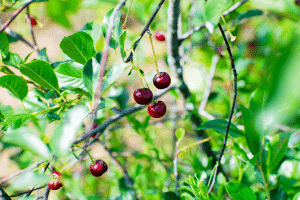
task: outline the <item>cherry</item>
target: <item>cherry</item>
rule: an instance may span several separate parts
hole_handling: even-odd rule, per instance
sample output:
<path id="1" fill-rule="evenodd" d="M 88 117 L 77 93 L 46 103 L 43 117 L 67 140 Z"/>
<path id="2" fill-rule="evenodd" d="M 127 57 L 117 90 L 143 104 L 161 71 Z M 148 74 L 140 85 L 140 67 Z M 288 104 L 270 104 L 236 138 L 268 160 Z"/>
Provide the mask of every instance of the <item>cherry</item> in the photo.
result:
<path id="1" fill-rule="evenodd" d="M 94 124 L 92 128 L 93 131 L 98 125 L 96 124 Z M 98 132 L 95 133 L 90 137 L 95 138 Z"/>
<path id="2" fill-rule="evenodd" d="M 167 74 L 169 73 L 164 72 L 160 72 L 159 75 L 156 74 L 153 79 L 153 82 L 156 88 L 160 89 L 164 89 L 168 87 L 170 85 L 171 81 L 171 79 L 169 75 Z"/>
<path id="3" fill-rule="evenodd" d="M 108 167 L 106 163 L 102 160 L 96 160 L 94 165 L 93 163 L 90 167 L 90 171 L 93 176 L 98 177 L 100 176 L 107 171 Z"/>
<path id="4" fill-rule="evenodd" d="M 162 101 L 157 101 L 148 105 L 148 112 L 151 117 L 155 118 L 159 118 L 165 115 L 166 111 L 166 106 L 164 102 Z"/>
<path id="5" fill-rule="evenodd" d="M 155 38 L 159 41 L 165 41 L 165 36 L 161 33 L 158 31 L 155 33 Z"/>
<path id="6" fill-rule="evenodd" d="M 61 187 L 63 186 L 61 182 L 60 183 L 61 177 L 61 173 L 57 171 L 53 171 L 52 173 L 52 177 L 48 184 L 49 189 L 53 190 L 57 190 Z"/>
<path id="7" fill-rule="evenodd" d="M 36 26 L 37 25 L 37 21 L 36 20 L 31 14 L 29 17 L 29 20 L 26 16 L 26 21 L 30 20 L 30 22 L 32 26 Z"/>
<path id="8" fill-rule="evenodd" d="M 153 99 L 153 95 L 151 90 L 147 88 L 142 88 L 135 90 L 133 95 L 135 100 L 138 104 L 143 105 L 149 104 L 152 100 Z"/>

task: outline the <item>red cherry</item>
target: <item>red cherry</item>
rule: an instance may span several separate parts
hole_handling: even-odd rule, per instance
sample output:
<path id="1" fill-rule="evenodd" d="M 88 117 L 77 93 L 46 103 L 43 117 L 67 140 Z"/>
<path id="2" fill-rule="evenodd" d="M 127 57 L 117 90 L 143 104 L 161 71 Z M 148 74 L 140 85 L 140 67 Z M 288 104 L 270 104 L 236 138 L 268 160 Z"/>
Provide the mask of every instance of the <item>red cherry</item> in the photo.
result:
<path id="1" fill-rule="evenodd" d="M 153 99 L 153 95 L 151 90 L 147 88 L 142 88 L 135 90 L 133 95 L 135 100 L 138 104 L 143 105 L 149 104 L 152 100 Z"/>
<path id="2" fill-rule="evenodd" d="M 159 75 L 156 74 L 153 79 L 153 82 L 156 88 L 160 89 L 164 89 L 168 87 L 170 85 L 171 81 L 171 79 L 169 75 L 165 72 L 160 72 Z"/>
<path id="3" fill-rule="evenodd" d="M 48 184 L 49 189 L 53 190 L 57 190 L 61 187 L 63 186 L 62 183 L 56 180 L 52 181 L 51 180 Z"/>
<path id="4" fill-rule="evenodd" d="M 148 105 L 148 112 L 151 117 L 155 118 L 159 118 L 165 115 L 166 111 L 166 106 L 164 102 L 162 101 L 158 101 Z"/>
<path id="5" fill-rule="evenodd" d="M 93 176 L 98 177 L 100 176 L 107 171 L 108 167 L 106 163 L 102 160 L 96 160 L 94 165 L 93 163 L 90 167 L 90 171 Z"/>
<path id="6" fill-rule="evenodd" d="M 158 41 L 165 41 L 165 36 L 161 33 L 158 31 L 156 31 L 155 36 Z"/>
<path id="7" fill-rule="evenodd" d="M 51 179 L 48 184 L 49 189 L 53 190 L 57 190 L 61 187 L 63 186 L 61 182 L 60 181 L 61 177 L 61 173 L 57 171 L 54 171 L 53 170 Z"/>
<path id="8" fill-rule="evenodd" d="M 93 131 L 98 125 L 96 124 L 94 124 L 92 128 Z M 95 133 L 90 137 L 95 138 L 98 132 Z"/>

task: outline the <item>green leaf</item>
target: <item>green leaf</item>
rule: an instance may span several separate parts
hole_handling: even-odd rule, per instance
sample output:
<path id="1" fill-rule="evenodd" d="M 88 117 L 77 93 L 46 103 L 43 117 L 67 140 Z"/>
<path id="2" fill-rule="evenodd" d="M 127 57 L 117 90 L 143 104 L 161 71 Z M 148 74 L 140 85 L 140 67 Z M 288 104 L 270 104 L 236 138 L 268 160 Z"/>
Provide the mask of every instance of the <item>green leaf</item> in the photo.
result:
<path id="1" fill-rule="evenodd" d="M 120 23 L 121 12 L 118 12 L 117 16 L 115 18 L 115 26 L 112 35 L 110 45 L 111 48 L 116 49 L 119 45 L 119 39 L 123 31 L 121 28 L 121 21 Z M 111 9 L 105 16 L 102 22 L 102 29 L 104 37 L 105 39 L 106 35 L 106 32 L 110 23 L 112 23 L 110 18 L 113 11 L 113 9 Z"/>
<path id="2" fill-rule="evenodd" d="M 24 174 L 23 174 L 14 180 L 11 186 L 15 190 L 24 190 L 28 189 L 33 186 L 38 185 L 42 185 L 46 184 L 49 180 L 49 176 L 45 174 L 43 174 L 36 172 L 31 171 Z"/>
<path id="3" fill-rule="evenodd" d="M 255 10 L 250 10 L 242 13 L 238 15 L 237 20 L 239 20 L 239 21 L 246 18 L 251 18 L 251 17 L 263 15 L 264 12 L 262 10 L 254 9 Z"/>
<path id="4" fill-rule="evenodd" d="M 41 60 L 35 60 L 29 63 L 20 65 L 20 69 L 21 73 L 25 75 L 31 79 L 33 81 L 46 88 L 51 89 L 58 91 L 59 89 L 58 80 L 53 69 L 49 63 Z"/>
<path id="5" fill-rule="evenodd" d="M 0 32 L 0 56 L 3 57 L 1 56 L 6 57 L 8 55 L 9 51 L 9 43 L 8 38 L 7 38 L 5 33 L 4 32 Z"/>
<path id="6" fill-rule="evenodd" d="M 196 129 L 201 130 L 212 129 L 217 132 L 220 133 L 226 133 L 226 129 L 228 122 L 227 120 L 221 119 L 217 119 L 215 120 L 211 120 L 203 123 Z M 235 125 L 231 123 L 229 131 L 229 134 L 233 137 L 240 137 L 246 135 L 242 132 L 244 131 L 239 130 Z"/>
<path id="7" fill-rule="evenodd" d="M 109 109 L 110 109 L 116 106 L 116 103 L 111 99 L 105 99 L 101 101 L 99 105 L 99 109 L 106 109 L 104 110 Z"/>
<path id="8" fill-rule="evenodd" d="M 169 192 L 171 191 L 167 192 L 164 192 L 162 195 L 163 200 L 180 200 L 179 196 L 174 192 Z"/>
<path id="9" fill-rule="evenodd" d="M 267 144 L 268 149 L 268 153 L 267 166 L 269 171 L 272 172 L 274 168 L 278 165 L 285 155 L 288 145 L 288 143 L 289 139 L 292 134 L 291 132 L 285 132 L 277 134 L 273 137 L 273 138 L 271 142 Z"/>
<path id="10" fill-rule="evenodd" d="M 11 127 L 12 129 L 16 129 L 20 128 L 21 125 L 29 119 L 30 119 L 31 115 L 28 113 L 24 113 L 20 114 L 10 115 L 6 117 L 4 122 L 2 123 L 2 127 L 6 129 L 8 128 L 6 127 Z"/>
<path id="11" fill-rule="evenodd" d="M 264 106 L 266 97 L 265 98 L 266 94 L 263 84 L 262 86 L 256 89 L 251 96 L 250 101 L 249 110 L 254 113 L 257 113 L 261 112 Z"/>
<path id="12" fill-rule="evenodd" d="M 49 62 L 49 60 L 46 52 L 46 48 L 44 48 L 39 51 L 38 59 L 48 62 Z"/>
<path id="13" fill-rule="evenodd" d="M 214 28 L 218 23 L 222 13 L 225 11 L 228 6 L 229 4 L 230 6 L 230 1 L 228 0 L 219 0 L 217 1 L 213 0 L 209 0 L 205 3 L 204 10 L 204 17 L 206 22 L 209 22 Z"/>
<path id="14" fill-rule="evenodd" d="M 255 200 L 257 199 L 254 193 L 251 189 L 244 185 L 240 183 L 236 182 L 230 182 L 226 184 L 225 187 L 230 197 L 234 200 Z"/>
<path id="15" fill-rule="evenodd" d="M 101 67 L 97 60 L 95 58 L 91 58 L 86 64 L 83 69 L 83 82 L 85 86 L 88 90 L 91 95 L 93 96 L 95 92 L 96 88 L 96 81 L 97 81 L 99 76 L 99 72 Z"/>
<path id="16" fill-rule="evenodd" d="M 123 59 L 126 57 L 125 46 L 126 32 L 125 30 L 120 36 L 119 38 L 120 48 L 120 52 Z"/>
<path id="17" fill-rule="evenodd" d="M 50 152 L 46 144 L 36 135 L 32 133 L 25 129 L 17 129 L 19 130 L 14 130 L 10 132 L 6 132 L 2 138 L 1 139 L 2 142 L 8 143 L 30 151 L 46 159 L 50 156 Z"/>
<path id="18" fill-rule="evenodd" d="M 241 105 L 240 105 L 242 113 L 243 121 L 244 121 L 245 133 L 246 140 L 249 148 L 252 154 L 255 155 L 260 152 L 261 146 L 260 136 L 257 130 L 257 126 L 256 126 L 254 114 L 246 108 Z"/>
<path id="19" fill-rule="evenodd" d="M 3 190 L 1 184 L 0 186 L 0 199 L 3 200 L 11 200 L 11 199 L 5 191 Z"/>
<path id="20" fill-rule="evenodd" d="M 179 143 L 184 137 L 185 135 L 185 129 L 181 128 L 179 128 L 175 131 L 175 135 Z"/>
<path id="21" fill-rule="evenodd" d="M 63 88 L 70 89 L 74 88 L 78 88 L 85 89 L 82 78 L 83 78 L 83 65 L 80 64 L 75 62 L 66 62 L 59 64 L 59 65 L 55 70 L 59 83 L 59 85 Z"/>
<path id="22" fill-rule="evenodd" d="M 85 24 L 80 31 L 81 31 L 85 32 L 91 36 L 94 42 L 94 44 L 95 46 L 97 42 L 100 38 L 102 33 L 101 27 L 101 24 L 99 23 L 91 22 L 86 24 Z"/>
<path id="23" fill-rule="evenodd" d="M 85 32 L 80 31 L 78 32 L 73 34 L 73 35 L 66 37 L 63 38 L 60 44 L 60 47 L 65 54 L 75 61 L 81 64 L 85 65 L 90 58 L 94 56 L 95 56 L 95 52 L 93 40 L 91 36 Z"/>
<path id="24" fill-rule="evenodd" d="M 14 114 L 14 111 L 12 107 L 7 105 L 0 105 L 0 111 L 3 116 L 3 118 L 6 118 Z"/>
<path id="25" fill-rule="evenodd" d="M 65 122 L 61 125 L 61 126 L 52 136 L 50 142 L 50 147 L 52 151 L 53 152 L 54 152 L 56 156 L 63 157 L 69 154 L 70 153 L 69 149 L 71 145 L 74 140 L 77 133 L 80 127 L 82 127 L 82 123 L 87 112 L 87 111 L 86 107 L 80 106 L 76 107 L 74 107 L 68 111 L 67 115 L 64 119 Z"/>
<path id="26" fill-rule="evenodd" d="M 114 84 L 114 83 L 121 75 L 130 65 L 126 63 L 121 63 L 121 64 L 114 66 L 110 69 L 109 70 L 105 76 L 105 78 L 103 82 L 102 93 L 103 94 L 108 88 Z"/>
<path id="27" fill-rule="evenodd" d="M 19 65 L 22 64 L 22 60 L 18 54 L 9 52 L 7 56 L 3 59 L 3 63 L 5 63 L 7 65 L 12 66 L 16 68 L 19 68 Z"/>
<path id="28" fill-rule="evenodd" d="M 21 77 L 14 75 L 5 75 L 1 77 L 0 78 L 0 86 L 5 88 L 11 92 L 14 96 L 20 100 L 22 100 L 27 96 L 28 92 L 28 87 L 26 81 Z"/>
<path id="29" fill-rule="evenodd" d="M 51 112 L 48 112 L 47 115 L 48 118 L 52 120 L 59 120 L 62 118 L 60 116 L 55 113 Z"/>

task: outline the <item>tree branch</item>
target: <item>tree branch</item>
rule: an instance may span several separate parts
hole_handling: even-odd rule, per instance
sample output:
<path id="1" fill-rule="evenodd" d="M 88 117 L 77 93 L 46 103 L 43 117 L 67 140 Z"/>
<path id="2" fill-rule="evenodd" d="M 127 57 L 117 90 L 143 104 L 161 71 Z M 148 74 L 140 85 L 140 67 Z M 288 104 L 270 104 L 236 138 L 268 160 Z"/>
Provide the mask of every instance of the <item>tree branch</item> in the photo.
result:
<path id="1" fill-rule="evenodd" d="M 36 0 L 31 0 L 29 1 L 19 8 L 2 26 L 1 25 L 0 32 L 3 32 L 10 24 L 22 11 L 32 3 Z"/>
<path id="2" fill-rule="evenodd" d="M 218 172 L 218 169 L 221 164 L 221 160 L 224 153 L 226 147 L 229 130 L 233 114 L 236 101 L 237 93 L 237 73 L 235 67 L 234 58 L 231 51 L 229 44 L 227 40 L 224 32 L 219 22 L 218 26 L 221 32 L 227 48 L 228 53 L 230 57 L 232 72 L 233 70 L 234 80 L 234 95 L 230 113 L 227 126 L 226 127 L 226 131 L 223 144 L 218 161 L 218 162 L 216 165 L 215 172 L 213 176 L 212 182 L 209 188 L 208 192 L 211 193 L 212 190 L 215 183 Z"/>
<path id="3" fill-rule="evenodd" d="M 139 105 L 137 104 L 133 106 L 125 109 L 123 110 L 119 113 L 113 116 L 100 125 L 94 129 L 88 132 L 74 140 L 73 145 L 76 144 L 77 144 L 82 141 L 89 138 L 90 137 L 95 133 L 99 132 L 101 133 L 97 135 L 100 136 L 108 126 L 126 115 L 134 113 L 144 108 L 147 105 Z M 170 90 L 175 88 L 174 84 L 173 86 L 170 86 L 166 89 L 161 92 L 155 96 L 154 95 L 154 99 L 156 99 L 162 96 Z"/>
<path id="4" fill-rule="evenodd" d="M 143 36 L 149 28 L 150 25 L 154 19 L 156 15 L 160 9 L 163 4 L 165 0 L 161 0 L 156 9 L 153 13 L 146 25 L 142 31 L 140 35 L 140 38 L 137 40 L 135 42 L 132 47 L 133 51 L 135 51 L 135 50 Z M 133 54 L 132 51 L 125 61 L 127 63 L 131 61 L 133 57 Z"/>
<path id="5" fill-rule="evenodd" d="M 105 40 L 105 45 L 103 49 L 103 52 L 101 60 L 100 65 L 101 66 L 97 84 L 96 91 L 94 95 L 94 99 L 92 107 L 92 112 L 95 113 L 97 109 L 102 88 L 103 78 L 105 73 L 107 60 L 108 59 L 109 47 L 111 40 L 113 30 L 115 26 L 115 19 L 118 12 L 125 4 L 127 0 L 123 0 L 118 3 L 110 17 L 110 24 L 109 24 Z"/>
<path id="6" fill-rule="evenodd" d="M 205 24 L 201 24 L 203 25 L 197 26 L 194 28 L 190 30 L 184 34 L 180 37 L 179 41 L 180 45 L 185 39 L 189 38 L 192 34 L 205 28 L 206 27 Z M 245 3 L 249 0 L 243 0 L 235 4 L 227 10 L 225 12 L 224 11 L 222 15 L 225 16 L 229 14 Z"/>

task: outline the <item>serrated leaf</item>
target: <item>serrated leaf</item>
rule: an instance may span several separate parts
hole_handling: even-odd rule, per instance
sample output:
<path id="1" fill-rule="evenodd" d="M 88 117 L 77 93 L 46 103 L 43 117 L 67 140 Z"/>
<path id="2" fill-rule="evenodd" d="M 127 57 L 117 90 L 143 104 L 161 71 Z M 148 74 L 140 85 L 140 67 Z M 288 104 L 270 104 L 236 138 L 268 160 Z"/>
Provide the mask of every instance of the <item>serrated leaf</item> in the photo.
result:
<path id="1" fill-rule="evenodd" d="M 116 106 L 116 104 L 113 100 L 108 98 L 109 99 L 106 99 L 102 100 L 99 104 L 99 109 L 103 109 L 107 110 L 105 109 L 110 109 Z"/>
<path id="2" fill-rule="evenodd" d="M 69 151 L 69 149 L 79 129 L 82 125 L 83 120 L 87 112 L 87 111 L 86 107 L 80 106 L 76 107 L 74 107 L 68 111 L 67 116 L 63 119 L 65 120 L 63 124 L 61 126 L 52 136 L 50 142 L 50 147 L 52 151 L 53 152 L 54 152 L 56 156 L 61 157 L 68 155 Z"/>
<path id="3" fill-rule="evenodd" d="M 7 131 L 1 139 L 2 142 L 8 143 L 30 151 L 44 158 L 48 158 L 50 156 L 50 152 L 46 144 L 36 135 L 29 132 L 28 130 L 24 129 L 17 129 L 19 130 L 15 130 L 8 132 Z"/>
<path id="4" fill-rule="evenodd" d="M 96 81 L 97 81 L 99 76 L 99 72 L 101 67 L 98 61 L 94 58 L 91 58 L 86 64 L 83 69 L 83 82 L 85 86 L 88 90 L 91 95 L 93 96 L 95 92 L 96 88 Z"/>
<path id="5" fill-rule="evenodd" d="M 0 55 L 2 58 L 1 54 L 4 56 L 2 57 L 6 57 L 9 52 L 9 42 L 7 37 L 5 33 L 4 32 L 0 32 Z"/>
<path id="6" fill-rule="evenodd" d="M 118 65 L 113 66 L 110 70 L 109 68 L 109 70 L 105 76 L 105 78 L 103 82 L 102 93 L 104 93 L 121 75 L 130 65 L 126 63 L 122 63 Z"/>
<path id="7" fill-rule="evenodd" d="M 255 155 L 260 152 L 261 146 L 260 135 L 259 135 L 255 121 L 255 118 L 253 113 L 246 108 L 241 105 L 240 105 L 242 113 L 242 117 L 244 122 L 245 132 L 245 137 L 249 148 L 252 154 Z"/>
<path id="8" fill-rule="evenodd" d="M 244 185 L 240 183 L 236 182 L 230 182 L 225 185 L 226 190 L 231 198 L 234 200 L 257 200 L 257 199 L 254 193 L 251 189 Z"/>
<path id="9" fill-rule="evenodd" d="M 83 31 L 90 35 L 92 38 L 94 42 L 94 44 L 95 46 L 98 40 L 99 40 L 102 33 L 101 26 L 101 24 L 99 23 L 91 22 L 86 24 L 82 27 L 81 31 Z"/>
<path id="10" fill-rule="evenodd" d="M 185 135 L 185 129 L 181 128 L 179 128 L 175 131 L 175 135 L 179 143 L 184 137 Z"/>
<path id="11" fill-rule="evenodd" d="M 289 139 L 292 134 L 291 132 L 285 132 L 277 134 L 273 137 L 273 138 L 271 142 L 267 144 L 268 149 L 268 153 L 267 166 L 270 172 L 272 172 L 274 168 L 278 165 L 285 155 L 288 145 L 288 143 Z"/>
<path id="12" fill-rule="evenodd" d="M 85 65 L 89 59 L 95 55 L 94 43 L 92 37 L 88 34 L 86 32 L 80 31 L 79 32 L 72 34 L 74 35 L 68 36 L 63 38 L 60 44 L 60 47 L 65 54 L 75 61 L 81 64 Z"/>
<path id="13" fill-rule="evenodd" d="M 33 81 L 46 88 L 51 89 L 58 91 L 59 89 L 58 80 L 53 69 L 49 63 L 41 60 L 35 60 L 29 63 L 20 65 L 20 69 L 21 73 L 25 75 Z"/>
<path id="14" fill-rule="evenodd" d="M 197 130 L 201 130 L 212 129 L 219 133 L 226 133 L 226 128 L 228 123 L 227 120 L 221 119 L 215 119 L 217 120 L 212 120 L 202 123 L 197 129 Z M 229 131 L 229 134 L 233 137 L 240 137 L 245 135 L 242 131 L 238 129 L 235 125 L 231 123 Z"/>
<path id="15" fill-rule="evenodd" d="M 3 63 L 5 63 L 7 65 L 12 66 L 16 68 L 19 68 L 19 65 L 22 64 L 22 60 L 18 54 L 9 52 L 7 56 L 3 59 Z"/>
<path id="16" fill-rule="evenodd" d="M 25 80 L 21 77 L 14 75 L 5 75 L 1 77 L 0 78 L 0 86 L 1 86 L 9 90 L 14 96 L 20 100 L 22 100 L 27 96 L 28 92 L 28 86 Z"/>
<path id="17" fill-rule="evenodd" d="M 38 59 L 48 62 L 49 62 L 49 60 L 46 52 L 46 48 L 44 48 L 40 50 L 38 55 Z"/>
<path id="18" fill-rule="evenodd" d="M 82 77 L 83 79 L 83 65 L 80 64 L 75 62 L 66 62 L 58 65 L 58 66 L 55 70 L 59 83 L 62 88 L 70 89 L 75 88 L 79 88 L 83 89 L 85 88 L 83 82 Z"/>

